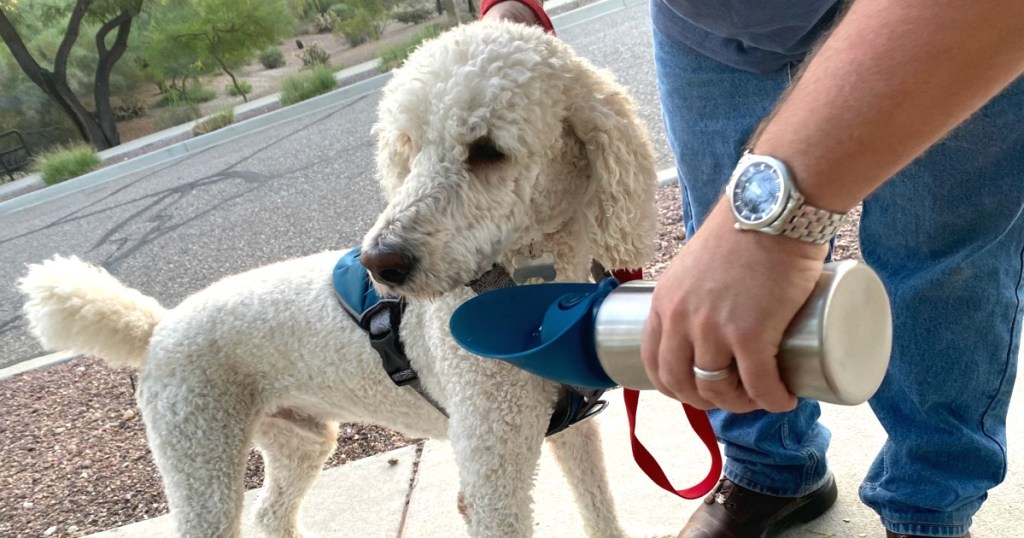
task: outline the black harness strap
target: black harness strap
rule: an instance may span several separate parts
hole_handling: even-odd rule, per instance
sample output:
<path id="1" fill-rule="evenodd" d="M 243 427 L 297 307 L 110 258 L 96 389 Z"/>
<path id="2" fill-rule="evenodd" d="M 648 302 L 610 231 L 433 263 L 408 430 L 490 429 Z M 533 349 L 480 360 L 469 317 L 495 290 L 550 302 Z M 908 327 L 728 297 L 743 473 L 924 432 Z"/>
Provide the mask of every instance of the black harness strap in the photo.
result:
<path id="1" fill-rule="evenodd" d="M 380 355 L 383 368 L 393 383 L 398 386 L 409 386 L 448 419 L 448 414 L 444 407 L 437 402 L 422 385 L 417 373 L 412 367 L 401 341 L 399 331 L 401 320 L 406 304 L 404 300 L 396 297 L 382 297 L 379 302 L 371 307 L 357 319 L 352 316 L 356 323 L 369 335 L 371 347 Z M 346 312 L 352 313 L 346 308 Z"/>
<path id="2" fill-rule="evenodd" d="M 600 399 L 606 389 L 590 389 L 563 384 L 545 435 L 550 436 L 560 432 L 575 424 L 592 417 L 604 410 L 608 405 L 607 401 Z"/>

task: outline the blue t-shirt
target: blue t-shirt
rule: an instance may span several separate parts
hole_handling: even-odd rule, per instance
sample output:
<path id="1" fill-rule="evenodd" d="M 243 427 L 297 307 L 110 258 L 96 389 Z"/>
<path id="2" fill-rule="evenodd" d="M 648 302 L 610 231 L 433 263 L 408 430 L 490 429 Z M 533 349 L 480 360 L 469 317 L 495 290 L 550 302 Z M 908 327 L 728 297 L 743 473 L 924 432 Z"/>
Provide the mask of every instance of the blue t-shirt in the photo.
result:
<path id="1" fill-rule="evenodd" d="M 651 0 L 652 19 L 658 30 L 671 41 L 734 67 L 758 73 L 773 72 L 803 58 L 821 35 L 833 23 L 839 8 L 839 0 Z"/>

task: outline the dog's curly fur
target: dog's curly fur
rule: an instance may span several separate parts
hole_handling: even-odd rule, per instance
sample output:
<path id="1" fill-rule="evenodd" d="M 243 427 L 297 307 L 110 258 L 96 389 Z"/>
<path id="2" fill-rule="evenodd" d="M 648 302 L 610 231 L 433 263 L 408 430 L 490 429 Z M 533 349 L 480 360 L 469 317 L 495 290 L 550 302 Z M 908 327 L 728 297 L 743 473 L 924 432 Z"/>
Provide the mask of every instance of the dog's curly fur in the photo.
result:
<path id="1" fill-rule="evenodd" d="M 256 514 L 261 529 L 275 538 L 305 536 L 299 524 L 299 505 L 335 444 L 338 421 L 371 421 L 414 436 L 450 439 L 456 456 L 470 535 L 477 537 L 518 537 L 532 535 L 530 491 L 558 386 L 497 361 L 483 360 L 460 349 L 449 336 L 448 319 L 455 308 L 472 294 L 463 284 L 490 267 L 525 252 L 553 252 L 560 280 L 585 281 L 594 258 L 607 267 L 641 267 L 653 249 L 655 172 L 649 138 L 623 88 L 555 38 L 523 25 L 480 22 L 459 27 L 420 47 L 385 87 L 376 128 L 377 162 L 388 205 L 363 241 L 365 249 L 392 243 L 415 253 L 417 265 L 402 286 L 382 289 L 410 299 L 402 330 L 404 346 L 426 389 L 451 413 L 449 421 L 410 388 L 398 388 L 386 377 L 366 336 L 342 311 L 332 290 L 331 269 L 342 252 L 328 252 L 275 264 L 221 280 L 169 310 L 78 259 L 58 257 L 32 266 L 20 283 L 32 329 L 47 348 L 94 354 L 116 363 L 140 368 L 138 399 L 178 532 L 188 537 L 238 537 L 246 447 L 254 441 L 266 460 L 266 486 Z M 604 473 L 597 427 L 589 420 L 548 439 L 570 482 L 590 536 L 622 536 Z"/>

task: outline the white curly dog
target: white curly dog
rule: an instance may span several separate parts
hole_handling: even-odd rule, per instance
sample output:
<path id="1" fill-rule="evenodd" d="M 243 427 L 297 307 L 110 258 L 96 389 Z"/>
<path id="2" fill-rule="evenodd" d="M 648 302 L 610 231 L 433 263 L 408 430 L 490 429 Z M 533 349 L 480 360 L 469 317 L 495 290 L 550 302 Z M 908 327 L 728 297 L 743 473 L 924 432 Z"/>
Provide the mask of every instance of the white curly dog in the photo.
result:
<path id="1" fill-rule="evenodd" d="M 239 537 L 247 446 L 254 442 L 266 459 L 266 485 L 256 512 L 259 529 L 273 537 L 308 536 L 299 525 L 301 503 L 334 448 L 339 421 L 378 423 L 411 436 L 451 439 L 458 467 L 464 512 L 471 536 L 508 538 L 532 535 L 531 491 L 546 429 L 559 386 L 495 360 L 483 360 L 456 346 L 447 326 L 453 310 L 474 293 L 464 285 L 497 263 L 506 264 L 519 253 L 552 252 L 559 280 L 587 281 L 593 259 L 610 268 L 640 267 L 654 249 L 656 172 L 649 138 L 624 88 L 557 39 L 535 28 L 509 23 L 480 22 L 458 27 L 419 48 L 387 84 L 379 108 L 376 161 L 388 205 L 363 241 L 364 258 L 372 259 L 377 288 L 408 299 L 402 330 L 403 345 L 427 392 L 451 414 L 449 420 L 412 389 L 391 383 L 365 333 L 341 309 L 331 283 L 331 271 L 342 250 L 289 260 L 223 279 L 170 310 L 79 259 L 59 257 L 32 266 L 19 284 L 32 330 L 46 348 L 100 356 L 112 364 L 139 367 L 138 402 L 179 534 L 188 537 Z M 585 421 L 549 438 L 555 455 L 568 478 L 589 536 L 622 536 L 605 474 L 597 426 Z"/>

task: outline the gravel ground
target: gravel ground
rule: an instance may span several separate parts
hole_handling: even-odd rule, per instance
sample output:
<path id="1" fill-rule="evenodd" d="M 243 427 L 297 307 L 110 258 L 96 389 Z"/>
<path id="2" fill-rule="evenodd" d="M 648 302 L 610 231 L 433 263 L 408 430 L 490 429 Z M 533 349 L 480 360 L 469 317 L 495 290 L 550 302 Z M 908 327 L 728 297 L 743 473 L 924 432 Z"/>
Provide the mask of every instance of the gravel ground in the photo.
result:
<path id="1" fill-rule="evenodd" d="M 133 398 L 134 382 L 132 371 L 112 369 L 96 358 L 80 358 L 51 368 L 30 372 L 0 382 L 3 420 L 0 429 L 0 537 L 71 537 L 84 535 L 165 514 L 167 510 L 159 476 L 146 445 L 143 425 Z M 331 467 L 416 442 L 381 427 L 347 423 L 340 430 L 337 449 L 324 468 Z M 680 207 L 678 187 L 660 188 L 657 201 L 660 227 L 656 257 L 646 269 L 647 278 L 656 278 L 683 244 L 685 235 L 679 216 Z M 859 257 L 856 233 L 859 210 L 840 231 L 835 250 L 837 258 Z M 247 489 L 261 487 L 263 475 L 262 458 L 253 450 L 250 454 L 246 480 Z"/>

